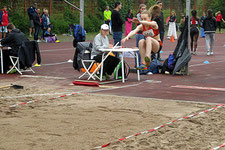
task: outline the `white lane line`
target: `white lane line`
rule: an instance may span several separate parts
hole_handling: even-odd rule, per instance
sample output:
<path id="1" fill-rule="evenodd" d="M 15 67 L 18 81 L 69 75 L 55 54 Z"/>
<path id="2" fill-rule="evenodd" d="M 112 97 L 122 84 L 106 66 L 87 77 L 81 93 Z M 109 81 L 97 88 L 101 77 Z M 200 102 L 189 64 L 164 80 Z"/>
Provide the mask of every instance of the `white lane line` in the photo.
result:
<path id="1" fill-rule="evenodd" d="M 206 90 L 222 91 L 225 92 L 225 88 L 221 88 L 211 87 L 207 87 L 193 86 L 181 85 L 178 85 L 174 86 L 170 86 L 174 88 L 179 88 L 192 89 Z"/>
<path id="2" fill-rule="evenodd" d="M 41 53 L 46 52 L 61 51 L 64 51 L 75 50 L 75 48 L 67 48 L 65 49 L 54 49 L 46 50 L 42 50 L 40 51 Z"/>
<path id="3" fill-rule="evenodd" d="M 191 67 L 199 66 L 212 64 L 225 62 L 224 60 L 220 60 L 222 61 L 211 62 L 208 64 L 200 63 L 202 64 L 195 64 L 188 66 Z"/>
<path id="4" fill-rule="evenodd" d="M 72 63 L 67 61 L 65 62 L 54 63 L 46 64 L 41 64 L 41 66 L 48 66 L 59 65 L 63 64 Z"/>

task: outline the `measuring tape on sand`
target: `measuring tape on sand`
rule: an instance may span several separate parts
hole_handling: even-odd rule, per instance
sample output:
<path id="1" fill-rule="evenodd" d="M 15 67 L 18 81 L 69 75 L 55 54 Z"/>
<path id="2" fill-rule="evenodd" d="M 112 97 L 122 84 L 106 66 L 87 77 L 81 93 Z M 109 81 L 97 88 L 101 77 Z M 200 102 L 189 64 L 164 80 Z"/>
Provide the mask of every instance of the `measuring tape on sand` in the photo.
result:
<path id="1" fill-rule="evenodd" d="M 225 143 L 223 144 L 222 144 L 219 146 L 212 149 L 210 150 L 217 150 L 223 147 L 225 147 Z"/>
<path id="2" fill-rule="evenodd" d="M 149 130 L 145 131 L 132 135 L 122 138 L 116 141 L 125 141 L 123 140 L 128 139 L 136 136 L 145 134 L 150 133 L 164 127 L 179 121 L 186 119 L 191 118 L 195 116 L 203 114 L 217 109 L 225 106 L 225 104 L 221 104 L 217 105 L 217 106 L 207 110 L 197 113 L 193 114 L 180 118 L 176 120 L 174 120 L 165 124 L 159 126 Z M 112 143 L 107 143 L 107 144 L 93 148 L 96 149 L 100 149 L 108 146 Z M 223 147 L 224 147 L 223 143 L 222 146 Z M 221 148 L 220 146 L 219 148 Z M 212 150 L 214 150 L 213 148 Z M 215 150 L 217 150 L 216 148 Z"/>

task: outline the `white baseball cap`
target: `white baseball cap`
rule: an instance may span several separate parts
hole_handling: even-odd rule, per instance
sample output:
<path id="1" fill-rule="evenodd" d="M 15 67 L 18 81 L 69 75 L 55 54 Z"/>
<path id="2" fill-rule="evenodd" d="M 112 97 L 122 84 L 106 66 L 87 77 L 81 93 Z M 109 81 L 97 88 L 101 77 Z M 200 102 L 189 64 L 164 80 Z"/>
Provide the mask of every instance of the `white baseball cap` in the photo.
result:
<path id="1" fill-rule="evenodd" d="M 102 24 L 101 26 L 101 30 L 109 30 L 109 26 L 106 24 Z"/>

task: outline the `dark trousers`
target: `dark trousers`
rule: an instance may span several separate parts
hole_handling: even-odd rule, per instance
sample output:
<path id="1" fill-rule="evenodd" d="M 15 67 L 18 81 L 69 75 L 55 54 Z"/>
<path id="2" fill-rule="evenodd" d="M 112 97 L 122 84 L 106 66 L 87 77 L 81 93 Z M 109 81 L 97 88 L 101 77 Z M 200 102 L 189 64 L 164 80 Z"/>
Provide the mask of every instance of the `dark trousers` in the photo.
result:
<path id="1" fill-rule="evenodd" d="M 115 44 L 119 42 L 120 43 L 116 46 L 121 46 L 122 34 L 122 32 L 113 32 L 114 45 L 117 45 Z"/>
<path id="2" fill-rule="evenodd" d="M 119 63 L 120 61 L 120 59 L 112 56 L 108 56 L 106 60 L 104 61 L 103 66 L 103 75 L 106 75 L 106 72 L 109 76 L 110 75 L 112 74 Z M 102 59 L 102 55 L 98 55 L 93 58 L 96 62 L 101 63 Z"/>
<path id="3" fill-rule="evenodd" d="M 46 29 L 42 28 L 42 32 L 41 37 L 44 41 L 44 36 Z"/>
<path id="4" fill-rule="evenodd" d="M 217 28 L 219 28 L 219 32 L 221 32 L 221 21 L 217 21 Z"/>
<path id="5" fill-rule="evenodd" d="M 12 66 L 12 64 L 9 57 L 11 55 L 9 50 L 3 50 L 3 66 L 4 70 L 3 70 L 5 74 L 9 69 L 9 66 Z M 1 66 L 1 62 L 0 60 L 0 64 Z"/>
<path id="6" fill-rule="evenodd" d="M 122 32 L 113 32 L 114 46 L 119 42 L 120 43 L 116 46 L 121 46 L 122 34 Z M 119 54 L 117 52 L 113 52 L 116 57 L 119 57 Z"/>
<path id="7" fill-rule="evenodd" d="M 104 22 L 106 23 L 104 24 L 110 25 L 110 21 L 108 20 Z"/>
<path id="8" fill-rule="evenodd" d="M 164 36 L 164 32 L 160 32 L 160 39 L 162 42 L 163 44 Z M 160 48 L 157 54 L 158 54 L 157 57 L 159 60 L 160 56 L 160 52 L 162 48 L 161 46 Z"/>
<path id="9" fill-rule="evenodd" d="M 40 31 L 40 26 L 39 25 L 35 25 L 35 31 L 34 36 L 34 40 L 38 40 L 38 36 Z"/>

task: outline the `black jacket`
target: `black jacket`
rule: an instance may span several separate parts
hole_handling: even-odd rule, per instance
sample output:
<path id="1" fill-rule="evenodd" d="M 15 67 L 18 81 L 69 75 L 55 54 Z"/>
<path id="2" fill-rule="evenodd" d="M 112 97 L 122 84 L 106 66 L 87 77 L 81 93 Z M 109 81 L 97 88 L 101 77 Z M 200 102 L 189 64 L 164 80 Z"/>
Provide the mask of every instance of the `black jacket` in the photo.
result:
<path id="1" fill-rule="evenodd" d="M 165 32 L 164 27 L 164 18 L 163 13 L 161 10 L 160 16 L 155 19 L 155 20 L 157 23 L 159 28 L 159 32 Z"/>
<path id="2" fill-rule="evenodd" d="M 216 31 L 217 23 L 215 18 L 214 17 L 210 18 L 206 17 L 203 21 L 203 27 L 206 34 L 207 32 L 210 33 L 215 33 Z"/>
<path id="3" fill-rule="evenodd" d="M 34 26 L 41 26 L 40 17 L 38 13 L 36 12 L 33 13 L 33 18 Z"/>
<path id="4" fill-rule="evenodd" d="M 13 29 L 12 32 L 8 33 L 6 37 L 7 38 L 2 39 L 1 44 L 5 47 L 11 47 L 12 49 L 10 50 L 10 54 L 16 56 L 18 55 L 18 52 L 19 48 L 22 44 L 22 42 L 27 41 L 29 41 L 26 37 L 23 32 L 22 32 L 18 29 Z"/>
<path id="5" fill-rule="evenodd" d="M 122 32 L 122 28 L 123 22 L 122 18 L 119 12 L 115 10 L 114 9 L 111 15 L 112 27 L 113 32 Z"/>
<path id="6" fill-rule="evenodd" d="M 20 60 L 20 64 L 22 69 L 26 69 L 27 68 L 32 67 L 33 62 L 34 62 L 36 59 L 38 64 L 41 64 L 41 59 L 38 43 L 35 41 L 30 41 L 26 42 L 23 42 L 20 49 L 19 48 L 18 56 Z M 38 57 L 37 58 L 37 59 L 34 58 Z"/>

